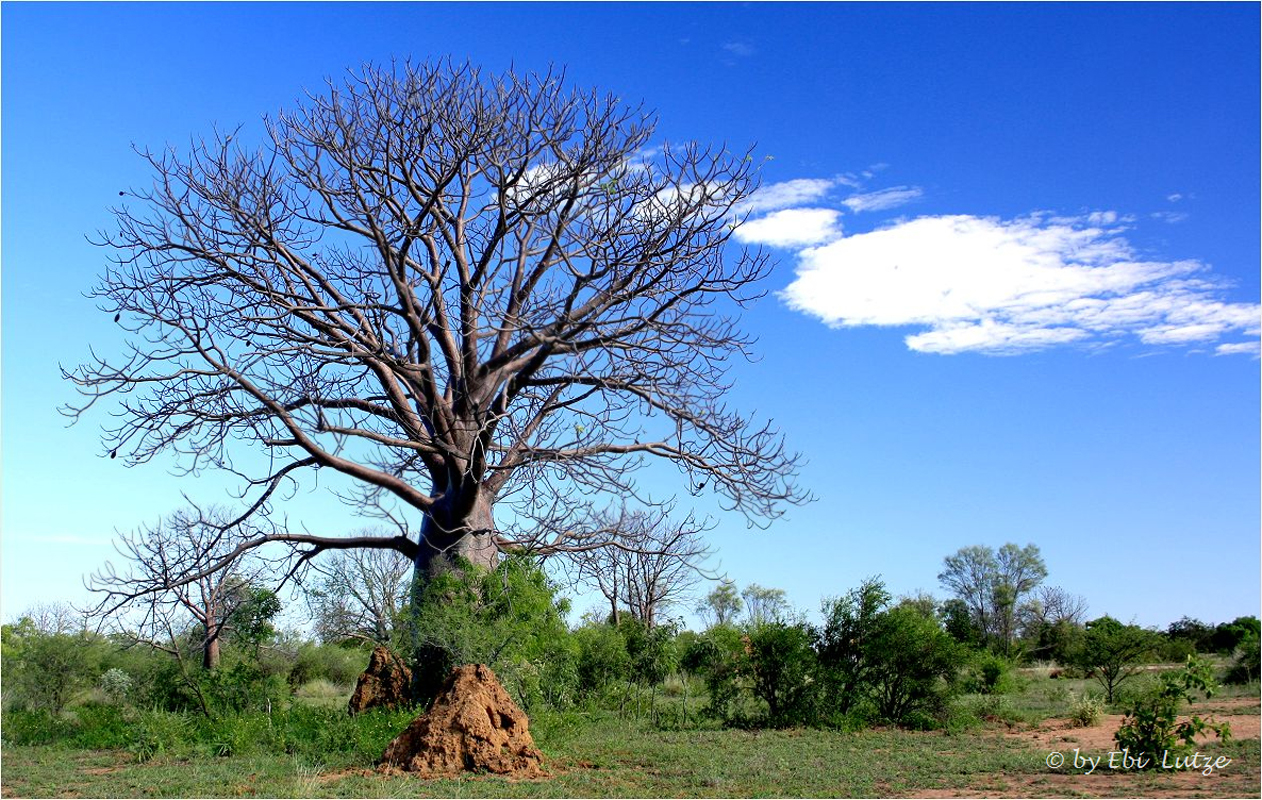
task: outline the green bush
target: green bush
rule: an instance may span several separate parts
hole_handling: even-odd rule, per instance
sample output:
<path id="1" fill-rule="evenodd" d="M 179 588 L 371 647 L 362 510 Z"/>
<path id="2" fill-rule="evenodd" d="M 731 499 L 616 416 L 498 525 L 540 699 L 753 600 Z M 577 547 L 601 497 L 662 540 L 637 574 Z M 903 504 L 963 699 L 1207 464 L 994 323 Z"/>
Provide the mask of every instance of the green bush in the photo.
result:
<path id="1" fill-rule="evenodd" d="M 1259 638 L 1258 634 L 1250 633 L 1240 642 L 1235 651 L 1233 663 L 1229 667 L 1225 676 L 1225 682 L 1232 684 L 1248 684 L 1259 679 L 1260 671 L 1260 663 Z"/>
<path id="2" fill-rule="evenodd" d="M 631 672 L 631 660 L 626 648 L 625 638 L 611 625 L 601 623 L 583 626 L 574 632 L 574 638 L 578 649 L 576 671 L 577 691 L 580 699 L 590 701 L 603 697 L 619 679 Z"/>
<path id="3" fill-rule="evenodd" d="M 816 633 L 816 644 L 822 688 L 821 709 L 825 715 L 844 719 L 869 692 L 874 664 L 868 651 L 885 609 L 891 598 L 880 579 L 873 576 L 843 597 L 824 600 L 822 607 L 824 624 Z"/>
<path id="4" fill-rule="evenodd" d="M 1179 763 L 1179 758 L 1195 746 L 1195 737 L 1206 731 L 1212 731 L 1222 740 L 1228 740 L 1230 733 L 1227 723 L 1213 724 L 1194 715 L 1183 721 L 1179 721 L 1179 713 L 1184 703 L 1193 699 L 1197 691 L 1209 699 L 1217 689 L 1209 664 L 1194 657 L 1189 657 L 1182 671 L 1162 673 L 1154 691 L 1130 705 L 1123 723 L 1115 735 L 1117 749 L 1127 751 L 1135 769 L 1169 768 Z"/>
<path id="5" fill-rule="evenodd" d="M 484 663 L 498 674 L 524 670 L 523 664 L 532 663 L 545 678 L 539 694 L 562 702 L 572 697 L 576 671 L 570 662 L 575 655 L 564 618 L 569 602 L 557 596 L 557 590 L 537 564 L 527 557 L 514 556 L 504 559 L 493 572 L 466 563 L 429 578 L 421 591 L 418 605 L 406 611 L 412 620 L 410 634 L 414 651 L 414 690 L 417 702 L 426 703 L 436 694 L 453 667 L 464 664 Z M 520 703 L 529 704 L 531 697 L 515 696 Z M 529 686 L 518 681 L 517 692 Z M 556 681 L 569 681 L 566 687 Z"/>
<path id="6" fill-rule="evenodd" d="M 60 713 L 82 691 L 95 685 L 101 673 L 102 658 L 109 646 L 104 640 L 87 632 L 73 634 L 41 632 L 26 620 L 15 626 L 5 626 L 4 670 L 6 695 L 11 695 L 8 702 L 13 706 L 46 709 Z"/>
<path id="7" fill-rule="evenodd" d="M 878 716 L 887 721 L 902 725 L 923 726 L 927 718 L 945 720 L 948 711 L 952 680 L 967 658 L 967 651 L 932 620 L 907 607 L 896 607 L 884 613 L 867 649 L 866 656 L 873 665 L 871 680 L 873 702 Z"/>
<path id="8" fill-rule="evenodd" d="M 767 723 L 774 727 L 809 725 L 815 723 L 816 687 L 815 675 L 817 663 L 812 644 L 814 633 L 806 623 L 793 624 L 773 621 L 755 627 L 748 635 L 748 657 L 755 696 L 768 704 Z"/>
<path id="9" fill-rule="evenodd" d="M 45 708 L 28 708 L 22 707 L 5 710 L 3 718 L 3 725 L 0 729 L 5 744 L 21 746 L 36 746 L 67 742 L 72 725 L 69 720 Z"/>
<path id="10" fill-rule="evenodd" d="M 1010 694 L 1020 691 L 1021 684 L 1011 660 L 990 651 L 974 651 L 958 679 L 958 685 L 961 692 L 987 695 L 996 694 Z"/>
<path id="11" fill-rule="evenodd" d="M 114 667 L 102 674 L 99 684 L 101 689 L 110 701 L 116 704 L 121 704 L 127 701 L 134 688 L 134 682 L 131 676 L 122 669 Z"/>
<path id="12" fill-rule="evenodd" d="M 296 652 L 287 672 L 286 679 L 289 684 L 296 687 L 317 680 L 324 680 L 336 685 L 353 685 L 368 664 L 369 654 L 366 648 L 304 642 L 298 645 Z"/>
<path id="13" fill-rule="evenodd" d="M 1073 700 L 1070 710 L 1070 718 L 1078 727 L 1094 727 L 1100 723 L 1105 709 L 1103 699 L 1097 695 L 1085 694 Z"/>
<path id="14" fill-rule="evenodd" d="M 730 724 L 741 718 L 740 703 L 744 676 L 749 671 L 748 657 L 741 632 L 732 625 L 713 626 L 697 641 L 688 654 L 689 663 L 697 663 L 704 678 L 709 698 L 705 713 L 725 724 Z"/>

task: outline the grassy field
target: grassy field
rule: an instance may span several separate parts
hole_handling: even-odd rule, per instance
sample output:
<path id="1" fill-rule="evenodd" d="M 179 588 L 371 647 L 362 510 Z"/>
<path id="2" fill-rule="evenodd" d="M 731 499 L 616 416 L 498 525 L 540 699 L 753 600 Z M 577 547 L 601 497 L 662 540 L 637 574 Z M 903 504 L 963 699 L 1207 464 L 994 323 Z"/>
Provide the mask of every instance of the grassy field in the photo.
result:
<path id="1" fill-rule="evenodd" d="M 1196 772 L 1131 773 L 1103 768 L 1088 776 L 1070 768 L 1050 769 L 1046 762 L 1051 751 L 1104 755 L 1109 746 L 1089 745 L 1073 731 L 1053 739 L 1033 737 L 1045 717 L 1059 714 L 1079 685 L 1033 679 L 1024 692 L 995 705 L 1001 714 L 985 724 L 953 733 L 871 730 L 852 733 L 810 730 L 760 731 L 726 730 L 660 731 L 644 720 L 622 719 L 609 713 L 539 716 L 532 728 L 553 776 L 540 781 L 509 781 L 484 775 L 436 782 L 376 771 L 368 759 L 347 755 L 320 761 L 297 755 L 238 755 L 220 758 L 205 753 L 161 754 L 141 764 L 126 752 L 65 749 L 58 746 L 3 747 L 0 777 L 4 797 L 136 797 L 169 796 L 232 797 L 424 797 L 927 796 L 1123 796 L 1236 797 L 1259 796 L 1262 761 L 1257 738 L 1204 746 L 1204 753 L 1231 758 L 1230 766 L 1206 776 Z M 1211 700 L 1204 711 L 1258 714 L 1253 694 Z"/>

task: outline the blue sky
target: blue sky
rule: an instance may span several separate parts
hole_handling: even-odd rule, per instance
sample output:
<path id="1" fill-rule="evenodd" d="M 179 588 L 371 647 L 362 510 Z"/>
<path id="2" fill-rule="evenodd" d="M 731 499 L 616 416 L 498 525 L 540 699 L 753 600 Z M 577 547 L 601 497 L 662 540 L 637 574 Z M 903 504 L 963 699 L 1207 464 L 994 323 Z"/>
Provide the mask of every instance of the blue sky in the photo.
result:
<path id="1" fill-rule="evenodd" d="M 1037 543 L 1054 583 L 1087 598 L 1092 612 L 1163 627 L 1184 614 L 1215 622 L 1259 612 L 1259 11 L 1256 4 L 897 5 L 553 4 L 6 4 L 2 8 L 3 460 L 2 615 L 8 620 L 34 602 L 85 599 L 81 577 L 109 557 L 112 532 L 152 520 L 191 498 L 223 501 L 229 480 L 173 477 L 169 462 L 128 469 L 99 455 L 104 408 L 70 429 L 55 409 L 75 397 L 57 369 L 122 346 L 117 329 L 83 297 L 107 262 L 85 237 L 107 226 L 119 190 L 146 184 L 150 175 L 129 147 L 187 143 L 190 136 L 257 120 L 363 62 L 452 56 L 493 70 L 566 67 L 570 81 L 643 101 L 661 116 L 657 139 L 724 143 L 771 156 L 741 238 L 770 246 L 778 258 L 765 299 L 743 318 L 762 360 L 736 370 L 732 405 L 774 419 L 806 461 L 801 482 L 819 498 L 760 532 L 722 514 L 712 535 L 722 569 L 738 582 L 780 587 L 805 610 L 879 572 L 894 592 L 933 591 L 943 557 L 968 544 Z M 288 508 L 292 519 L 356 526 L 320 486 L 307 485 Z M 694 502 L 663 474 L 661 488 Z"/>

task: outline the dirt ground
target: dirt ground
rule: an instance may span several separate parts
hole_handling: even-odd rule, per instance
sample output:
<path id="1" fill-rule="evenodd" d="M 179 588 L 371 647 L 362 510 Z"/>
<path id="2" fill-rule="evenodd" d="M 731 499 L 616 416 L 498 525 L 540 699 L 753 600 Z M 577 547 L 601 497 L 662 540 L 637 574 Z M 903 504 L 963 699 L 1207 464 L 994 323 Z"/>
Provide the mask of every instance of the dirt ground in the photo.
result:
<path id="1" fill-rule="evenodd" d="M 1123 720 L 1123 715 L 1104 715 L 1099 725 L 1088 728 L 1076 727 L 1071 720 L 1050 718 L 1033 730 L 1011 731 L 1005 735 L 1028 741 L 1038 749 L 1059 750 L 1078 748 L 1084 751 L 1108 751 L 1113 749 L 1114 737 Z M 1238 739 L 1259 739 L 1260 735 L 1259 701 L 1255 698 L 1242 697 L 1211 700 L 1197 705 L 1194 710 L 1200 717 L 1217 722 L 1229 721 L 1232 737 Z M 1214 741 L 1215 737 L 1210 734 L 1197 741 Z"/>
<path id="2" fill-rule="evenodd" d="M 1133 773 L 1108 769 L 1102 765 L 1091 774 L 1068 764 L 1058 770 L 1050 770 L 1044 775 L 987 776 L 963 789 L 928 790 L 916 793 L 918 797 L 937 798 L 964 797 L 1153 797 L 1258 797 L 1262 777 L 1226 767 L 1207 775 L 1199 771 Z M 1098 726 L 1083 728 L 1066 719 L 1050 719 L 1031 729 L 1013 729 L 999 734 L 1009 739 L 1022 741 L 1035 750 L 1061 754 L 1072 760 L 1075 748 L 1094 757 L 1104 756 L 1114 749 L 1114 736 L 1124 719 L 1123 715 L 1105 715 Z M 1259 739 L 1262 720 L 1258 699 L 1246 698 L 1216 699 L 1199 704 L 1193 709 L 1197 715 L 1215 722 L 1229 722 L 1233 739 Z M 1215 741 L 1212 733 L 1198 741 Z"/>

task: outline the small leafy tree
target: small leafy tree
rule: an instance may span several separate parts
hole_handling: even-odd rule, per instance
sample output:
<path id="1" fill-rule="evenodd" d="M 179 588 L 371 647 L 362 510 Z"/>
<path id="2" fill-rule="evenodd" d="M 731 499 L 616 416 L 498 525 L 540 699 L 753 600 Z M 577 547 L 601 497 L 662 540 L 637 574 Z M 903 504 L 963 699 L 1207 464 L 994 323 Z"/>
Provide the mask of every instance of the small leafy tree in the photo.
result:
<path id="1" fill-rule="evenodd" d="M 1138 769 L 1165 768 L 1187 765 L 1178 757 L 1195 746 L 1195 737 L 1211 730 L 1222 742 L 1230 739 L 1229 723 L 1214 724 L 1195 715 L 1183 721 L 1178 720 L 1183 703 L 1193 701 L 1195 692 L 1201 692 L 1207 700 L 1217 689 L 1209 663 L 1190 656 L 1184 668 L 1178 672 L 1162 674 L 1157 689 L 1148 696 L 1132 703 L 1115 737 L 1118 748 L 1127 750 Z"/>
<path id="2" fill-rule="evenodd" d="M 809 724 L 813 721 L 816 657 L 811 645 L 815 634 L 806 623 L 767 622 L 755 628 L 748 635 L 748 657 L 755 696 L 768 703 L 768 724 L 777 727 Z"/>
<path id="3" fill-rule="evenodd" d="M 877 631 L 883 609 L 891 599 L 879 577 L 871 577 L 843 597 L 824 600 L 822 608 L 824 624 L 817 634 L 816 646 L 828 711 L 843 714 L 850 712 L 868 684 L 874 666 L 869 657 L 868 649 Z"/>
<path id="4" fill-rule="evenodd" d="M 781 589 L 763 587 L 757 584 L 750 584 L 741 593 L 747 616 L 748 624 L 753 627 L 772 621 L 783 621 L 788 611 L 788 604 L 785 591 Z"/>
<path id="5" fill-rule="evenodd" d="M 714 626 L 693 645 L 692 649 L 685 654 L 685 663 L 695 666 L 704 677 L 710 701 L 704 712 L 724 723 L 732 722 L 740 712 L 739 707 L 743 679 L 749 670 L 748 655 L 745 650 L 745 642 L 740 631 L 732 625 Z"/>
<path id="6" fill-rule="evenodd" d="M 950 598 L 943 603 L 940 610 L 944 623 L 945 630 L 956 642 L 971 648 L 984 646 L 985 636 L 984 632 L 975 621 L 967 603 L 959 598 Z"/>
<path id="7" fill-rule="evenodd" d="M 725 578 L 707 594 L 703 602 L 698 605 L 697 610 L 711 627 L 733 624 L 742 610 L 743 602 L 735 582 Z"/>
<path id="8" fill-rule="evenodd" d="M 1142 660 L 1151 653 L 1157 642 L 1154 632 L 1134 625 L 1126 625 L 1108 616 L 1087 623 L 1081 647 L 1075 658 L 1077 665 L 1094 677 L 1106 690 L 1106 702 L 1113 703 L 1117 686 L 1140 672 Z"/>
<path id="9" fill-rule="evenodd" d="M 884 719 L 902 725 L 915 724 L 927 715 L 935 715 L 945 707 L 949 684 L 964 662 L 966 651 L 941 629 L 935 620 L 926 617 L 909 607 L 894 607 L 883 614 L 866 650 L 871 669 L 870 678 L 873 698 L 877 712 Z"/>

